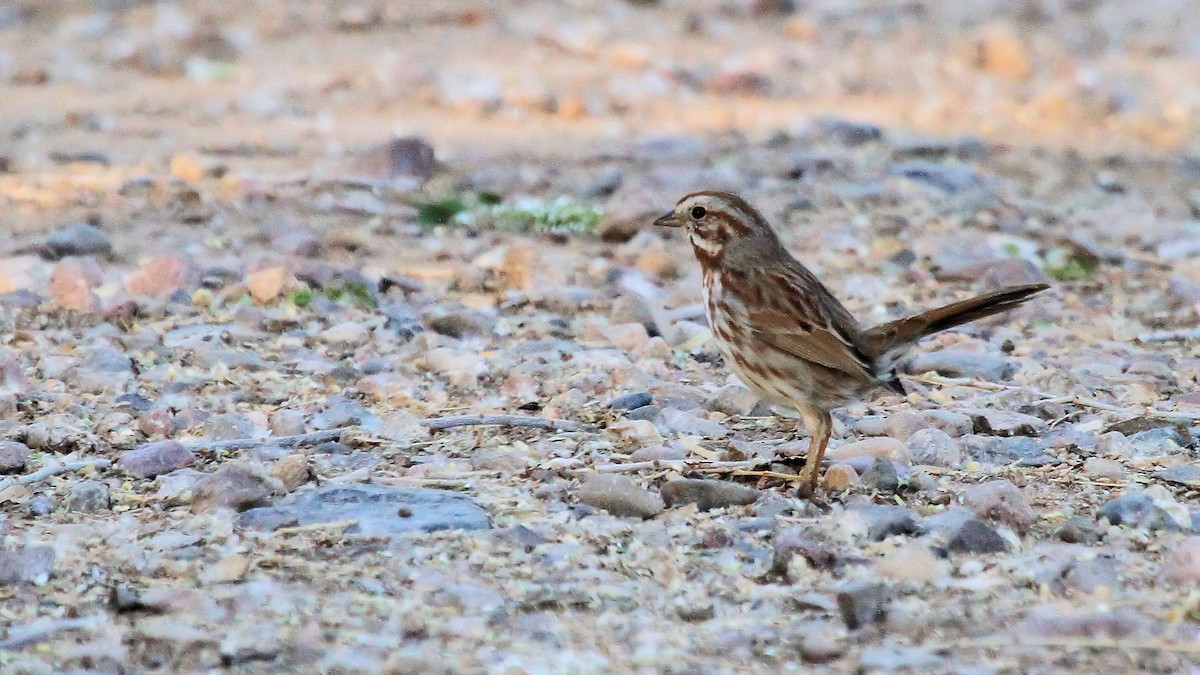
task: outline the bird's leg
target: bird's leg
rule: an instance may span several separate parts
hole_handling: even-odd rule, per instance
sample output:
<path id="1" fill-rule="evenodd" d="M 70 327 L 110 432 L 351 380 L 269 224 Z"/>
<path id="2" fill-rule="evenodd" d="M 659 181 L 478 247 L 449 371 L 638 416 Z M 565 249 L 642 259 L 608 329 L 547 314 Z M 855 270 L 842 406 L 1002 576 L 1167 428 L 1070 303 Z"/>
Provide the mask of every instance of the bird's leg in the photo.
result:
<path id="1" fill-rule="evenodd" d="M 810 436 L 810 441 L 804 466 L 801 472 L 798 493 L 801 497 L 808 498 L 814 494 L 819 481 L 821 464 L 832 432 L 832 417 L 828 411 L 807 407 L 798 408 Z"/>

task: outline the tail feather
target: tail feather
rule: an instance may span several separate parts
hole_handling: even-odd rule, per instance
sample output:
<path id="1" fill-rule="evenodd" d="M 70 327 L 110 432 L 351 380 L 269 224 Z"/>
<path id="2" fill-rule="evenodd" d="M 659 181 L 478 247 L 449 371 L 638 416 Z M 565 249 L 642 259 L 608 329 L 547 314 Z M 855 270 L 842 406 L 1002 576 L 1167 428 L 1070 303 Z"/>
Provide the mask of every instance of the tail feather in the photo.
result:
<path id="1" fill-rule="evenodd" d="M 1002 289 L 973 298 L 957 302 L 913 316 L 886 323 L 869 329 L 862 334 L 859 348 L 873 360 L 879 359 L 889 352 L 913 343 L 924 337 L 953 327 L 1015 308 L 1028 300 L 1035 294 L 1048 288 L 1048 284 L 1030 284 Z"/>

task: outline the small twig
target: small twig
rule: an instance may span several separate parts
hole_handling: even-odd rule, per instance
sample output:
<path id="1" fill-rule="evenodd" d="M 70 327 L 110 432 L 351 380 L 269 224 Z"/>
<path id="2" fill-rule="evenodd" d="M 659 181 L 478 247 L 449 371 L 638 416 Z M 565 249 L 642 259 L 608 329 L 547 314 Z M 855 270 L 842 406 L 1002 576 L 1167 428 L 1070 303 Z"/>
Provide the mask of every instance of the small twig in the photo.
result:
<path id="1" fill-rule="evenodd" d="M 1141 342 L 1153 342 L 1184 341 L 1192 339 L 1200 339 L 1200 328 L 1190 328 L 1188 329 L 1182 329 L 1150 332 L 1139 335 L 1137 339 Z"/>
<path id="2" fill-rule="evenodd" d="M 536 428 L 555 431 L 572 432 L 593 431 L 592 427 L 568 420 L 558 420 L 532 416 L 504 415 L 465 415 L 422 419 L 421 423 L 427 425 L 431 431 L 438 431 L 465 426 L 504 426 Z"/>
<path id="3" fill-rule="evenodd" d="M 1046 647 L 1092 649 L 1142 650 L 1149 650 L 1188 654 L 1200 654 L 1200 642 L 1173 643 L 1151 640 L 1121 640 L 1085 637 L 1060 637 L 1023 636 L 1019 638 L 987 638 L 958 640 L 923 646 L 930 651 L 956 651 L 966 648 L 1003 648 Z"/>
<path id="4" fill-rule="evenodd" d="M 83 470 L 90 468 L 103 469 L 111 466 L 111 460 L 100 458 L 58 464 L 58 463 L 48 465 L 34 472 L 9 480 L 0 483 L 0 490 L 4 490 L 13 485 L 28 485 L 39 482 L 49 477 L 65 473 Z"/>

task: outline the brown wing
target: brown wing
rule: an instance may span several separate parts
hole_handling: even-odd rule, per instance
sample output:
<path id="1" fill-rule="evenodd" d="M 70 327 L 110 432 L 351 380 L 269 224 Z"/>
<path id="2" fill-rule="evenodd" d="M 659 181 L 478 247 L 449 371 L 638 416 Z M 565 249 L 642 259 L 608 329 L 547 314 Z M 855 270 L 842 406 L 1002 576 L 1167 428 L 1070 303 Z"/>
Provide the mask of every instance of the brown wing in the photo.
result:
<path id="1" fill-rule="evenodd" d="M 777 349 L 814 363 L 858 377 L 872 378 L 871 362 L 854 344 L 858 329 L 857 323 L 849 313 L 809 271 L 798 264 L 795 268 L 789 267 L 762 280 L 768 286 L 761 295 L 767 301 L 752 307 L 749 313 L 749 327 L 757 339 Z"/>

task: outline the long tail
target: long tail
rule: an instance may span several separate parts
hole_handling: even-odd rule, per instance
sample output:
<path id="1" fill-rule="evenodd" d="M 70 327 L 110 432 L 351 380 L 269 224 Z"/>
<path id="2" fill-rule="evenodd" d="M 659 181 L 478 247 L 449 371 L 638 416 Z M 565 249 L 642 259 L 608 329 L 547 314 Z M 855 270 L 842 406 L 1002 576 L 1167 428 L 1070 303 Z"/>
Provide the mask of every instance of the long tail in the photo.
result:
<path id="1" fill-rule="evenodd" d="M 920 314 L 886 323 L 866 330 L 862 335 L 859 347 L 865 355 L 875 360 L 896 349 L 911 344 L 924 337 L 962 324 L 1012 309 L 1023 303 L 1035 294 L 1048 288 L 1048 284 L 1032 284 L 1010 287 L 927 311 Z"/>

